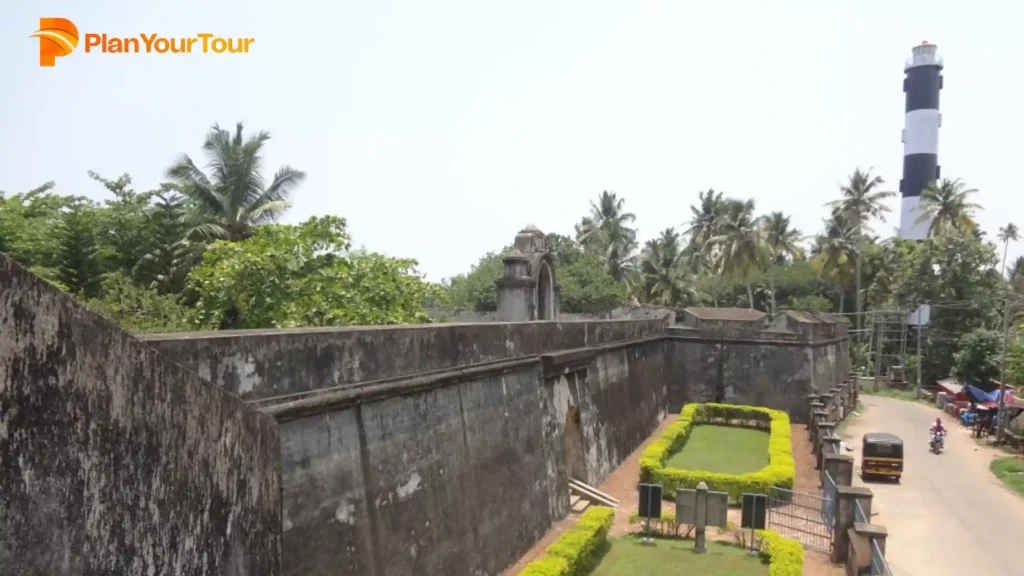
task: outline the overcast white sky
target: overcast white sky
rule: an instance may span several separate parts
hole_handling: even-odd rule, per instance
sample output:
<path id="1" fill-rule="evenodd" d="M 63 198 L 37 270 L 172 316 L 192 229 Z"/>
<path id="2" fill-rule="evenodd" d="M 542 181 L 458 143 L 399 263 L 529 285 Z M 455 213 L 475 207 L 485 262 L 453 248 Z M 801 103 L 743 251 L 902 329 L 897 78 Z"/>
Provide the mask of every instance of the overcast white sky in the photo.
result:
<path id="1" fill-rule="evenodd" d="M 105 191 L 85 175 L 89 169 L 111 177 L 128 171 L 140 190 L 157 186 L 167 166 L 183 151 L 198 157 L 205 131 L 215 122 L 272 131 L 266 167 L 289 164 L 310 174 L 295 198 L 288 222 L 328 213 L 347 217 L 357 245 L 397 256 L 415 257 L 434 281 L 464 271 L 486 251 L 506 245 L 525 224 L 568 234 L 602 189 L 624 195 L 645 240 L 688 219 L 688 206 L 708 187 L 755 199 L 761 211 L 784 210 L 805 233 L 816 232 L 839 183 L 856 167 L 872 167 L 897 189 L 902 165 L 903 62 L 923 39 L 937 44 L 946 61 L 939 158 L 944 176 L 961 177 L 980 190 L 980 223 L 992 235 L 1009 220 L 1024 226 L 1020 177 L 1024 127 L 1020 29 L 1024 6 L 1014 2 L 895 1 L 556 2 L 430 1 L 102 0 L 6 1 L 0 20 L 0 189 L 16 193 L 55 179 L 59 191 L 103 198 Z M 246 36 L 257 40 L 247 55 L 85 55 L 81 48 L 51 68 L 39 68 L 35 32 L 40 15 L 74 20 L 81 33 Z M 897 224 L 896 215 L 876 229 L 888 235 Z M 1011 248 L 1011 257 L 1024 252 L 1024 243 Z"/>

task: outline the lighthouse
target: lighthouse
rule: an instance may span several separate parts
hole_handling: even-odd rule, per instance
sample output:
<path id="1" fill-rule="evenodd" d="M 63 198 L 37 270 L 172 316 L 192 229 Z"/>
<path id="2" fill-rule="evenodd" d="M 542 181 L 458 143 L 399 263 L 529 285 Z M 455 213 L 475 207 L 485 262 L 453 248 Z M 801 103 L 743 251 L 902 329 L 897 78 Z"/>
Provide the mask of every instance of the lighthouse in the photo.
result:
<path id="1" fill-rule="evenodd" d="M 900 182 L 901 206 L 899 233 L 902 238 L 918 240 L 926 238 L 930 225 L 930 221 L 920 221 L 922 214 L 918 209 L 922 192 L 927 186 L 940 178 L 940 168 L 938 164 L 938 137 L 941 120 L 939 108 L 939 97 L 943 84 L 943 61 L 937 54 L 937 46 L 926 41 L 912 49 L 912 57 L 906 62 L 903 89 L 905 96 L 905 125 L 902 138 L 904 150 L 902 178 Z"/>

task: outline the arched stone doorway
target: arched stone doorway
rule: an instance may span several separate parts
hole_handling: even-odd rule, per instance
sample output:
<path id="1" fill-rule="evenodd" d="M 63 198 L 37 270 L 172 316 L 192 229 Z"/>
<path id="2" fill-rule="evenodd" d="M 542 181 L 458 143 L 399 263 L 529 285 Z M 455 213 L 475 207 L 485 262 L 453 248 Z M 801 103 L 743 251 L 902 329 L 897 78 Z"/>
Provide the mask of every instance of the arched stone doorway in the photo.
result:
<path id="1" fill-rule="evenodd" d="M 574 478 L 586 483 L 588 480 L 579 411 L 577 407 L 570 405 L 567 412 L 564 431 L 564 449 L 568 478 Z"/>
<path id="2" fill-rule="evenodd" d="M 554 320 L 553 305 L 553 284 L 551 271 L 551 267 L 547 262 L 543 262 L 540 267 L 537 288 L 537 320 Z"/>

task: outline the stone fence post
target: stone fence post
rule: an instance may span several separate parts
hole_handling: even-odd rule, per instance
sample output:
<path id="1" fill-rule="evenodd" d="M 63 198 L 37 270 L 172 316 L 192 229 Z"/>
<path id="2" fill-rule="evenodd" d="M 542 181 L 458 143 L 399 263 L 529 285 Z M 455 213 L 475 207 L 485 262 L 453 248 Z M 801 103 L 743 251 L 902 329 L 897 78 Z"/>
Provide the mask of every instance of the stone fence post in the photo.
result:
<path id="1" fill-rule="evenodd" d="M 839 454 L 839 448 L 841 440 L 840 437 L 833 434 L 831 434 L 822 438 L 821 449 L 815 452 L 816 460 L 816 469 L 821 469 L 823 464 L 823 460 L 826 455 L 833 454 Z"/>
<path id="2" fill-rule="evenodd" d="M 870 522 L 871 506 L 873 495 L 870 489 L 862 487 L 846 486 L 837 486 L 836 499 L 833 518 L 833 542 L 831 554 L 831 560 L 835 563 L 844 563 L 849 555 L 850 543 L 850 532 L 858 521 L 862 522 Z M 864 513 L 864 517 L 858 519 L 857 504 Z"/>
<path id="3" fill-rule="evenodd" d="M 887 536 L 886 527 L 863 523 L 856 523 L 847 532 L 849 541 L 847 555 L 845 561 L 846 575 L 854 576 L 865 572 L 871 568 L 872 545 L 877 544 L 882 555 L 884 558 Z"/>
<path id="4" fill-rule="evenodd" d="M 830 437 L 834 435 L 835 423 L 827 421 L 823 421 L 818 423 L 815 437 L 814 452 L 816 456 L 816 460 L 818 460 L 823 451 L 824 443 L 824 438 Z"/>
<path id="5" fill-rule="evenodd" d="M 820 396 L 816 393 L 807 395 L 806 399 L 807 403 L 807 429 L 810 430 L 813 425 L 813 419 L 812 417 L 815 410 L 820 409 L 820 404 L 819 400 Z"/>
<path id="6" fill-rule="evenodd" d="M 812 414 L 812 424 L 810 438 L 815 447 L 817 444 L 818 424 L 827 420 L 828 413 L 822 409 L 817 409 Z"/>
<path id="7" fill-rule="evenodd" d="M 837 486 L 849 486 L 852 484 L 854 459 L 846 455 L 826 455 L 823 459 L 822 474 L 826 473 L 830 474 Z"/>

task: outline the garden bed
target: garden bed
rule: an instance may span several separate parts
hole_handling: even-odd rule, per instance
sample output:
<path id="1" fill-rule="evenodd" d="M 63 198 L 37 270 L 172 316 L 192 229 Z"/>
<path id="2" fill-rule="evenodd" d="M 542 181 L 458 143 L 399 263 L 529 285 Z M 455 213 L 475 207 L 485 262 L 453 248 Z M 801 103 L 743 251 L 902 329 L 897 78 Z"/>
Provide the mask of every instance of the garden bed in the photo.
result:
<path id="1" fill-rule="evenodd" d="M 769 432 L 763 429 L 705 424 L 695 425 L 684 446 L 666 459 L 666 467 L 675 469 L 696 470 L 730 474 L 743 474 L 758 471 L 768 465 Z"/>
<path id="2" fill-rule="evenodd" d="M 694 541 L 665 539 L 656 540 L 655 545 L 643 545 L 638 537 L 624 537 L 609 541 L 605 552 L 596 568 L 591 572 L 591 576 L 646 576 L 650 575 L 679 576 L 703 575 L 710 576 L 769 576 L 770 568 L 758 557 L 735 545 L 719 542 L 707 542 L 707 554 L 694 554 L 693 549 Z"/>
<path id="3" fill-rule="evenodd" d="M 694 488 L 703 480 L 710 490 L 728 492 L 731 502 L 739 502 L 744 492 L 766 494 L 771 486 L 792 489 L 795 475 L 795 465 L 792 453 L 790 421 L 786 412 L 760 407 L 719 404 L 691 404 L 684 407 L 679 417 L 658 440 L 649 445 L 641 457 L 640 481 L 662 485 L 666 499 L 674 500 L 676 488 Z M 685 447 L 698 429 L 698 441 L 706 446 L 693 446 L 703 452 L 700 456 L 692 456 L 693 461 L 715 462 L 725 458 L 738 457 L 714 439 L 715 425 L 748 428 L 755 432 L 767 430 L 769 434 L 766 457 L 768 463 L 759 469 L 748 472 L 728 472 L 674 467 L 677 462 L 687 463 Z M 706 440 L 700 438 L 705 434 L 699 430 L 704 425 L 712 437 Z M 741 452 L 746 453 L 750 448 L 749 441 L 742 444 Z"/>

